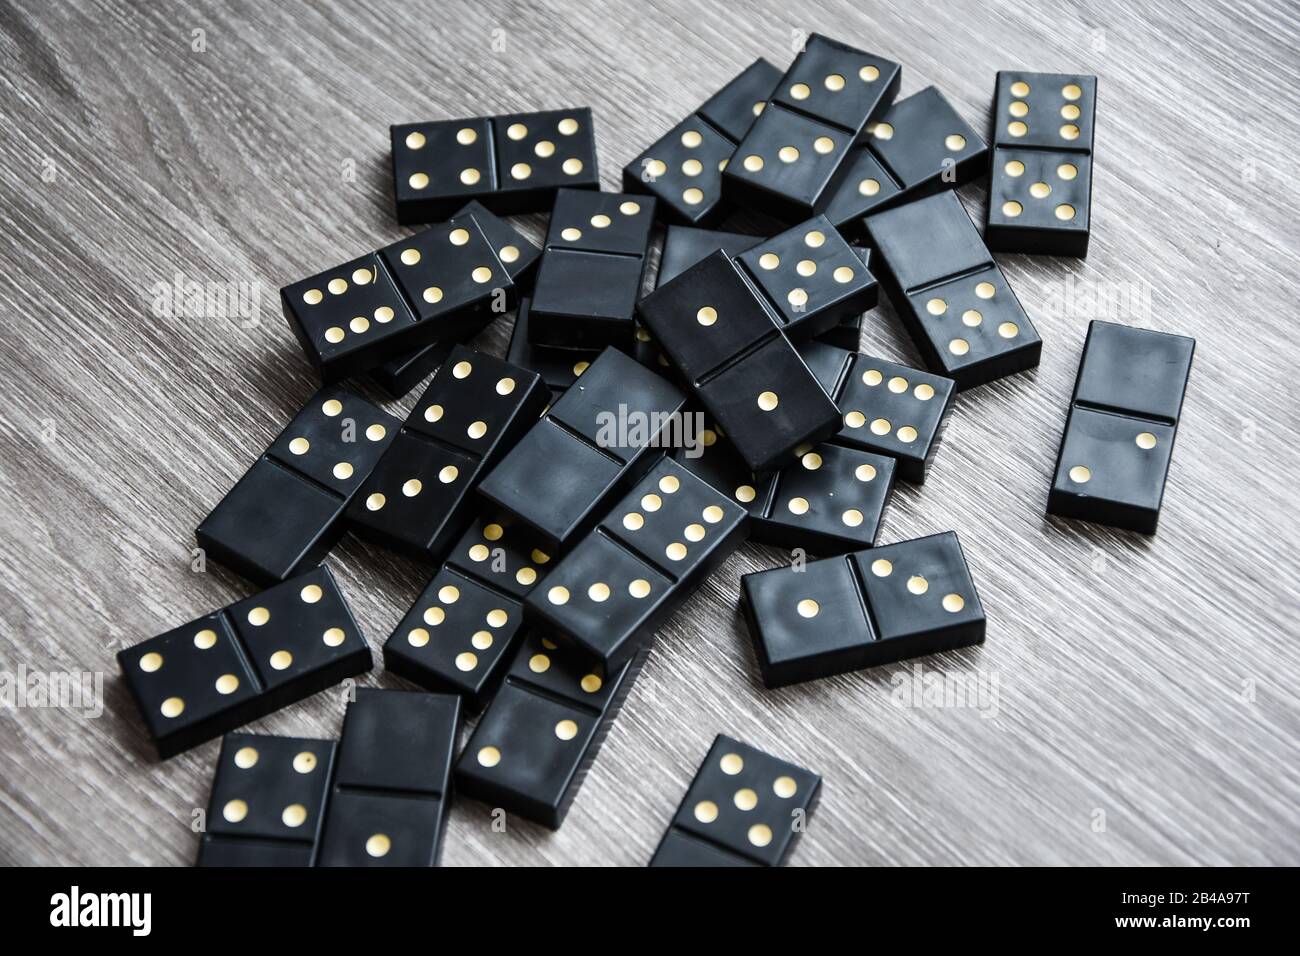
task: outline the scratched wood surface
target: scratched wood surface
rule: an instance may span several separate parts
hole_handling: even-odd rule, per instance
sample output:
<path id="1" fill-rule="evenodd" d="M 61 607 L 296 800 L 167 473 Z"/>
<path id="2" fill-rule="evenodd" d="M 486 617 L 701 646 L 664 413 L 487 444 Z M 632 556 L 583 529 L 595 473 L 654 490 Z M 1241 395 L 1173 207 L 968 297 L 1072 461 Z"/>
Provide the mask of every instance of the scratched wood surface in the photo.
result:
<path id="1" fill-rule="evenodd" d="M 32 706 L 0 713 L 0 863 L 188 864 L 197 849 L 190 813 L 206 804 L 216 742 L 162 764 L 154 762 L 112 664 L 115 650 L 247 594 L 248 585 L 222 570 L 190 571 L 193 530 L 316 385 L 278 309 L 277 287 L 407 233 L 392 220 L 387 175 L 388 123 L 586 104 L 595 108 L 604 188 L 617 188 L 620 167 L 756 56 L 787 64 L 794 29 L 820 30 L 903 62 L 903 94 L 934 82 L 982 130 L 999 67 L 1100 75 L 1092 253 L 1086 262 L 1003 255 L 999 260 L 1045 341 L 1040 369 L 963 395 L 927 485 L 900 489 L 885 518 L 882 542 L 954 528 L 961 535 L 990 622 L 985 646 L 922 660 L 923 674 L 969 676 L 992 694 L 980 707 L 902 706 L 894 691 L 916 676 L 908 664 L 765 692 L 736 607 L 739 575 L 783 560 L 779 552 L 746 546 L 670 622 L 559 833 L 516 821 L 497 834 L 483 804 L 458 802 L 444 844 L 447 864 L 644 864 L 715 733 L 727 732 L 823 774 L 825 794 L 794 864 L 1099 863 L 1300 863 L 1300 684 L 1295 295 L 1297 252 L 1297 10 L 1284 3 L 1057 4 L 1036 12 L 1019 2 L 871 3 L 595 3 L 147 4 L 0 0 L 0 316 L 0 627 L 0 673 L 82 671 L 105 675 L 102 716 Z M 1196 336 L 1197 352 L 1159 534 L 1152 538 L 1044 518 L 1047 485 L 1088 319 L 1094 316 Z M 349 538 L 328 560 L 376 650 L 422 586 L 428 572 Z M 258 318 L 156 314 L 153 288 L 183 280 L 258 284 Z M 344 701 L 330 691 L 257 723 L 257 732 L 337 735 Z M 919 359 L 887 306 L 866 322 L 862 348 L 910 363 Z M 501 354 L 511 325 L 505 318 L 481 336 L 481 346 Z M 378 666 L 362 683 L 401 686 Z M 977 214 L 986 198 L 979 185 L 962 193 Z M 521 220 L 539 238 L 544 217 Z"/>

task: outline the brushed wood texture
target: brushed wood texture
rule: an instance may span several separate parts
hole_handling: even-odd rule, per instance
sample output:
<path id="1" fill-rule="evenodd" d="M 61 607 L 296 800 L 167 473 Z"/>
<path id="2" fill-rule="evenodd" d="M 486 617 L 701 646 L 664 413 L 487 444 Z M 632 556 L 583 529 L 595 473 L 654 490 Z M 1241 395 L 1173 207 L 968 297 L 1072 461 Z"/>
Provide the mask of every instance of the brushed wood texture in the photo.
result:
<path id="1" fill-rule="evenodd" d="M 316 386 L 278 310 L 278 286 L 405 234 L 391 217 L 386 128 L 392 122 L 588 104 L 595 109 L 604 187 L 617 188 L 620 167 L 757 55 L 787 64 L 794 29 L 819 30 L 903 62 L 903 94 L 935 82 L 977 127 L 986 122 L 998 68 L 1092 72 L 1100 75 L 1093 239 L 1087 262 L 1004 255 L 1001 263 L 1045 341 L 1041 368 L 963 395 L 927 485 L 901 488 L 885 518 L 883 542 L 956 528 L 990 618 L 985 646 L 921 661 L 925 674 L 971 675 L 997 690 L 996 708 L 902 706 L 893 699 L 911 664 L 764 692 L 736 606 L 739 574 L 788 559 L 775 551 L 744 547 L 668 625 L 560 833 L 516 821 L 494 833 L 486 806 L 457 804 L 444 849 L 447 864 L 644 864 L 715 733 L 727 732 L 822 773 L 826 791 L 794 864 L 1035 863 L 1300 863 L 1300 685 L 1296 363 L 1298 18 L 1291 3 L 912 3 L 644 0 L 634 3 L 139 3 L 0 0 L 0 315 L 0 589 L 0 672 L 91 671 L 106 675 L 102 717 L 31 707 L 0 714 L 0 862 L 185 864 L 195 856 L 191 811 L 205 805 L 217 743 L 157 764 L 115 674 L 114 651 L 246 594 L 247 585 L 221 570 L 190 571 L 194 527 Z M 1152 538 L 1044 518 L 1046 491 L 1087 321 L 1093 316 L 1193 335 L 1199 342 L 1159 534 Z M 350 539 L 328 559 L 376 649 L 418 591 L 428 572 Z M 154 287 L 184 280 L 259 284 L 259 319 L 157 315 Z M 336 735 L 345 703 L 336 690 L 287 709 L 251 729 L 284 734 Z M 866 323 L 862 348 L 915 364 L 919 358 L 884 305 Z M 510 320 L 499 321 L 479 344 L 503 353 Z M 962 194 L 978 217 L 985 195 L 979 186 Z M 379 668 L 362 683 L 399 686 Z M 1085 301 L 1121 295 L 1117 312 Z M 544 217 L 522 220 L 539 238 Z"/>

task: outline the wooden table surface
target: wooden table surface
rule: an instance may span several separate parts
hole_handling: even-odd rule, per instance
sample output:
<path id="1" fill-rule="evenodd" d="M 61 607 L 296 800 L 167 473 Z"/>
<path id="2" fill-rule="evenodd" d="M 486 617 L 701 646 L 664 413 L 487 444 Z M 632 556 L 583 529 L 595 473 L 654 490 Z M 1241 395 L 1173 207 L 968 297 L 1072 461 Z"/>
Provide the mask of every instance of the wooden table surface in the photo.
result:
<path id="1" fill-rule="evenodd" d="M 155 4 L 0 2 L 0 315 L 0 673 L 90 672 L 105 677 L 102 716 L 31 706 L 0 713 L 0 862 L 188 864 L 196 854 L 191 812 L 206 805 L 216 741 L 162 764 L 154 760 L 114 668 L 115 651 L 249 593 L 249 585 L 217 567 L 191 572 L 192 531 L 317 385 L 278 308 L 277 287 L 402 236 L 389 201 L 389 123 L 590 104 L 595 111 L 604 188 L 617 189 L 621 166 L 758 55 L 788 64 L 794 29 L 818 30 L 902 62 L 904 95 L 933 82 L 982 130 L 1000 67 L 1100 75 L 1092 254 L 1086 261 L 1002 255 L 999 261 L 1045 341 L 1040 369 L 962 395 L 927 484 L 899 490 L 885 516 L 882 542 L 957 529 L 989 617 L 985 646 L 920 660 L 921 675 L 968 677 L 991 695 L 980 707 L 903 706 L 895 692 L 917 678 L 911 663 L 765 692 L 736 606 L 740 574 L 782 562 L 779 552 L 746 545 L 669 623 L 559 833 L 516 820 L 496 834 L 484 804 L 458 802 L 444 843 L 446 864 L 644 864 L 714 735 L 725 731 L 822 774 L 825 793 L 794 864 L 1039 863 L 1043 864 L 1300 863 L 1300 733 L 1296 459 L 1297 91 L 1297 8 L 1284 3 L 1102 4 L 783 2 L 494 3 Z M 1199 343 L 1158 536 L 1152 538 L 1044 517 L 1045 496 L 1088 319 L 1102 318 L 1195 336 Z M 425 582 L 429 571 L 348 538 L 328 559 L 376 650 Z M 158 314 L 155 286 L 183 281 L 251 284 L 257 318 Z M 331 690 L 255 724 L 254 731 L 328 737 L 340 730 L 343 696 Z M 862 349 L 907 362 L 920 361 L 887 305 L 866 321 Z M 502 354 L 509 318 L 490 327 L 478 344 Z M 986 195 L 979 185 L 961 193 L 978 218 Z M 378 665 L 361 683 L 402 687 Z M 539 239 L 544 216 L 519 220 Z"/>

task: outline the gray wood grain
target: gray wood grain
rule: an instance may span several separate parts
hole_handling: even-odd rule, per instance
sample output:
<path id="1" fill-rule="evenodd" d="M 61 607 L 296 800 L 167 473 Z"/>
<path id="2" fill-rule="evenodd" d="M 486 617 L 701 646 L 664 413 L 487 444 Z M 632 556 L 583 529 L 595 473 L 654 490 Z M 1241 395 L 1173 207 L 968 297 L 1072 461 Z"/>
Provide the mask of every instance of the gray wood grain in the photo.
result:
<path id="1" fill-rule="evenodd" d="M 788 63 L 793 29 L 818 29 L 902 61 L 904 94 L 935 82 L 977 127 L 987 119 L 996 69 L 1084 70 L 1101 76 L 1092 250 L 1087 262 L 1007 256 L 1000 261 L 1046 343 L 1040 369 L 963 395 L 928 484 L 900 491 L 885 518 L 884 542 L 954 528 L 961 534 L 990 622 L 984 647 L 923 660 L 924 671 L 997 681 L 997 711 L 895 705 L 896 666 L 766 693 L 735 609 L 739 574 L 784 560 L 779 552 L 746 546 L 669 624 L 560 833 L 517 822 L 495 834 L 484 806 L 466 801 L 454 809 L 444 855 L 448 864 L 644 864 L 715 732 L 726 731 L 823 774 L 826 793 L 794 863 L 1295 863 L 1300 861 L 1300 679 L 1295 294 L 1300 231 L 1295 200 L 1299 23 L 1290 3 L 1053 4 L 1051 11 L 1015 2 L 722 4 L 685 0 L 627 3 L 153 4 L 0 0 L 0 316 L 0 629 L 0 671 L 89 671 L 107 674 L 102 717 L 31 707 L 0 715 L 0 862 L 186 864 L 196 851 L 189 813 L 206 802 L 216 742 L 162 764 L 152 761 L 111 661 L 115 650 L 246 594 L 245 584 L 221 570 L 190 571 L 193 528 L 315 387 L 275 301 L 279 285 L 402 235 L 389 210 L 386 128 L 390 122 L 588 104 L 595 108 L 604 186 L 616 189 L 621 166 L 757 55 Z M 1136 289 L 1137 304 L 1108 317 L 1197 337 L 1197 354 L 1159 534 L 1154 539 L 1044 518 L 1045 493 L 1088 318 L 1109 316 L 1060 304 L 1067 286 L 1086 295 Z M 351 540 L 328 559 L 376 648 L 417 593 L 427 572 Z M 179 274 L 189 281 L 260 283 L 260 321 L 155 315 L 152 289 Z M 344 700 L 330 691 L 257 723 L 258 732 L 336 735 Z M 886 306 L 865 327 L 864 348 L 910 363 L 919 359 Z M 510 324 L 499 321 L 480 344 L 501 354 Z M 976 187 L 963 193 L 977 215 L 985 195 Z M 379 668 L 362 683 L 398 686 Z"/>

